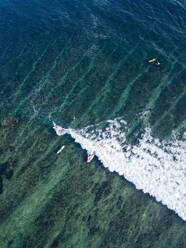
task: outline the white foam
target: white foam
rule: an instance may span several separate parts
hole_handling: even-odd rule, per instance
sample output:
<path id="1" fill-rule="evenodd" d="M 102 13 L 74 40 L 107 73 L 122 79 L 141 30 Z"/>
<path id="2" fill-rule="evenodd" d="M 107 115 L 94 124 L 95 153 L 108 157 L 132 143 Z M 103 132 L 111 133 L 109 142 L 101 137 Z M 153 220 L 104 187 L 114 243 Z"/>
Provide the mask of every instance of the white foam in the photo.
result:
<path id="1" fill-rule="evenodd" d="M 90 153 L 94 152 L 98 158 L 111 172 L 115 171 L 120 175 L 124 176 L 127 180 L 135 184 L 136 188 L 143 190 L 144 193 L 148 193 L 156 198 L 157 201 L 160 201 L 170 209 L 174 210 L 183 220 L 186 220 L 186 160 L 186 145 L 185 141 L 181 141 L 175 140 L 168 143 L 161 144 L 159 140 L 152 137 L 150 128 L 147 128 L 145 133 L 139 141 L 138 145 L 131 146 L 126 144 L 126 140 L 125 136 L 124 127 L 127 124 L 122 120 L 116 120 L 112 121 L 110 120 L 107 127 L 103 131 L 97 127 L 95 128 L 92 126 L 79 130 L 69 129 L 65 129 L 65 132 L 70 134 L 80 145 Z"/>

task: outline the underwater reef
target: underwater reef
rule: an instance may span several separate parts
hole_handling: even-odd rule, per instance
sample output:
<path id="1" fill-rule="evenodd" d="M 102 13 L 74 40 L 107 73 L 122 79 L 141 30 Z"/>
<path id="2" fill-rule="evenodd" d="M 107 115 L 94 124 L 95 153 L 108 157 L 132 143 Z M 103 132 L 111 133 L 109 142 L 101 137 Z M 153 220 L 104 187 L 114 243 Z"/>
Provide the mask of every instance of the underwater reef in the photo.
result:
<path id="1" fill-rule="evenodd" d="M 37 248 L 50 247 L 69 248 L 104 247 L 109 248 L 120 247 L 125 248 L 156 247 L 182 248 L 186 246 L 186 226 L 184 221 L 173 212 L 154 200 L 149 195 L 135 189 L 134 185 L 125 180 L 116 173 L 112 173 L 105 169 L 96 158 L 90 164 L 86 164 L 86 152 L 67 135 L 59 137 L 55 135 L 51 127 L 41 127 L 36 120 L 29 125 L 25 125 L 25 120 L 21 119 L 18 125 L 6 125 L 6 129 L 2 124 L 0 131 L 0 189 L 0 247 L 27 248 L 32 247 Z M 61 145 L 65 145 L 65 149 L 59 154 L 55 154 Z"/>

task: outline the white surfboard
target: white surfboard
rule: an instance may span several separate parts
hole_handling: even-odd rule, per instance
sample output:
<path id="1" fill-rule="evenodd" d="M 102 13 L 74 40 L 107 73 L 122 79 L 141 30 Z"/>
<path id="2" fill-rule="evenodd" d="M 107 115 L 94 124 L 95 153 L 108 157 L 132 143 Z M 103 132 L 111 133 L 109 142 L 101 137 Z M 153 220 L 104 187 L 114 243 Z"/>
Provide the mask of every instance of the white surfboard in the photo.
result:
<path id="1" fill-rule="evenodd" d="M 64 144 L 57 152 L 58 155 L 65 147 Z"/>

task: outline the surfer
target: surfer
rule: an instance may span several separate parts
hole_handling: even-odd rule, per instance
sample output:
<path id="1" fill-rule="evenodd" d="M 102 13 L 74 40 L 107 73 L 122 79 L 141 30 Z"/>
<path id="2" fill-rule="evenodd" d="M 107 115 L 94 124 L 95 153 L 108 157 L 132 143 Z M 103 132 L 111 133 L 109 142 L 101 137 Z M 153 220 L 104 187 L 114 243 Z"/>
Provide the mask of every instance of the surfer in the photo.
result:
<path id="1" fill-rule="evenodd" d="M 95 155 L 94 153 L 92 154 L 88 154 L 87 163 L 90 163 L 93 159 Z"/>
<path id="2" fill-rule="evenodd" d="M 156 59 L 158 58 L 153 58 L 147 61 L 150 63 L 152 63 L 158 66 L 160 65 L 160 62 Z"/>
<path id="3" fill-rule="evenodd" d="M 56 132 L 56 134 L 60 136 L 61 135 L 65 134 L 64 130 L 65 129 L 60 126 L 55 124 L 57 123 L 53 122 L 53 128 Z"/>

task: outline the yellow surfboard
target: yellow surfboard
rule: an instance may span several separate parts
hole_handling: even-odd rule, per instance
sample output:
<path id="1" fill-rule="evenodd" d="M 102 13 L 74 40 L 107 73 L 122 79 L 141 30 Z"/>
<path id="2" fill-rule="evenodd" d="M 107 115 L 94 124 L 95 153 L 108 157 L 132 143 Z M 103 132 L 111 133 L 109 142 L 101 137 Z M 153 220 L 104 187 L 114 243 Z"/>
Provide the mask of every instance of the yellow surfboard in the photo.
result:
<path id="1" fill-rule="evenodd" d="M 154 58 L 150 60 L 147 62 L 151 63 L 156 61 L 156 58 Z"/>

